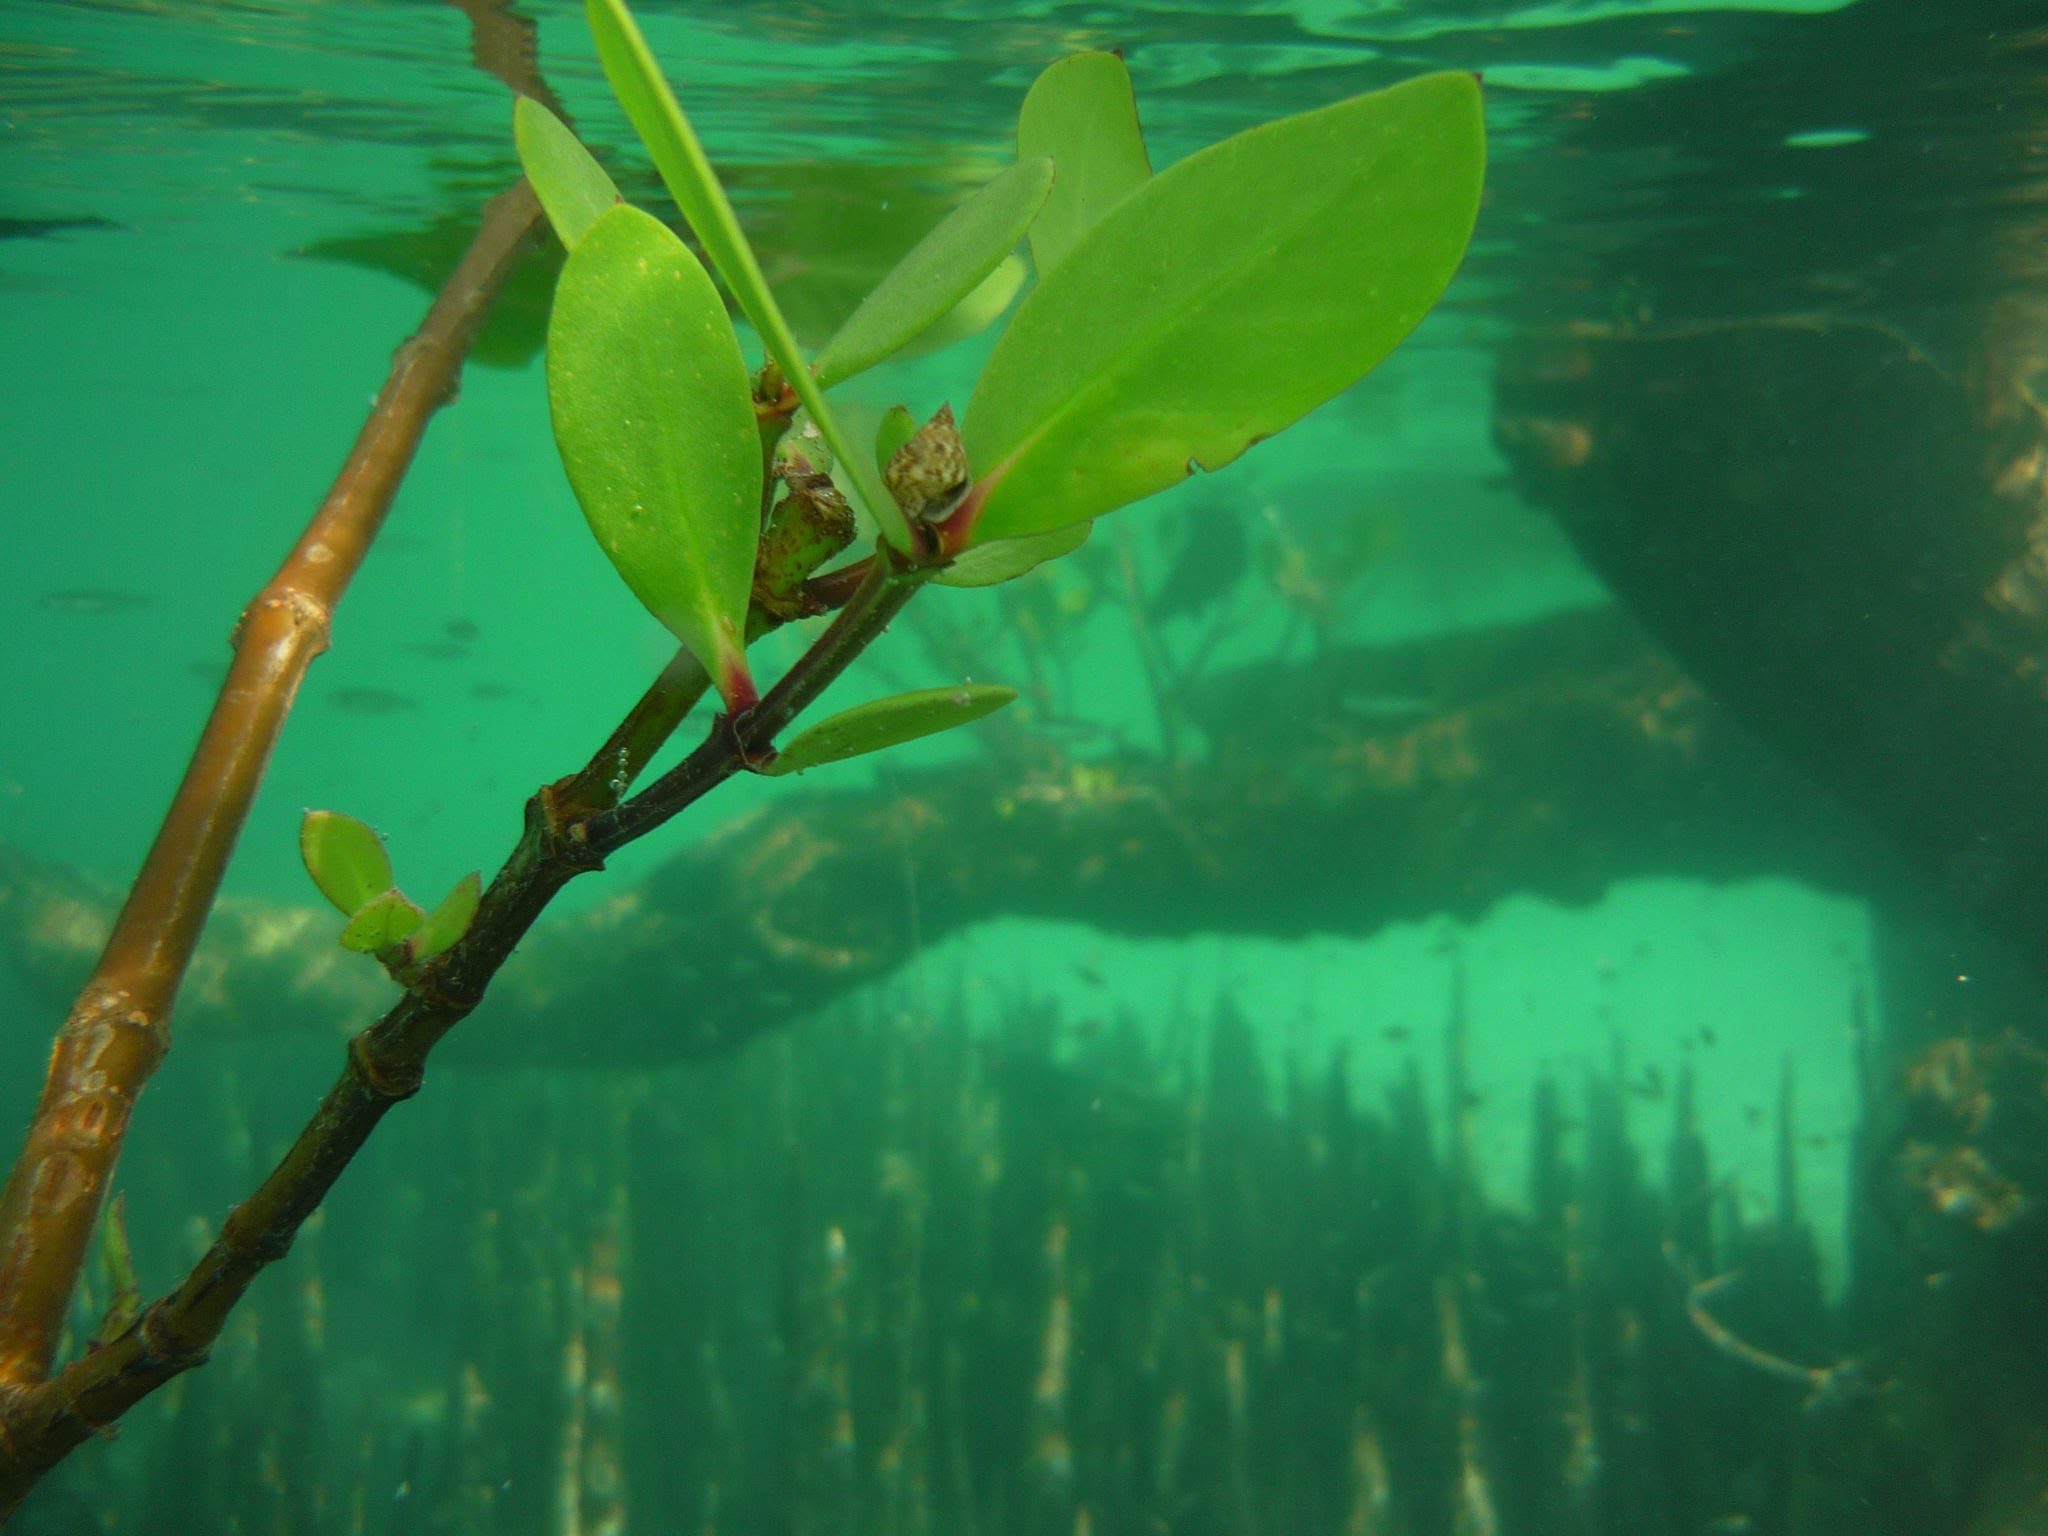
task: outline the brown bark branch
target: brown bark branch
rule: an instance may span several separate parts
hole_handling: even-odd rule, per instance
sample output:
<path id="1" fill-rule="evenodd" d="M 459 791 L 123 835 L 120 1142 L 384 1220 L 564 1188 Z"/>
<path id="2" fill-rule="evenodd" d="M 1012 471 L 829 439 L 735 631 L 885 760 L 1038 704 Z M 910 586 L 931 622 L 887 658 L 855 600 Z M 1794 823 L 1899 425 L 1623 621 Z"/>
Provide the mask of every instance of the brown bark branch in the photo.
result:
<path id="1" fill-rule="evenodd" d="M 0 1394 L 0 1520 L 4 1520 L 48 1468 L 178 1374 L 202 1364 L 234 1307 L 263 1268 L 286 1254 L 297 1232 L 393 1105 L 419 1091 L 428 1055 L 445 1035 L 480 1003 L 490 982 L 556 893 L 577 875 L 601 868 L 604 855 L 651 831 L 771 750 L 774 735 L 798 716 L 872 643 L 931 573 L 882 556 L 867 565 L 868 575 L 835 620 L 754 710 L 736 718 L 718 717 L 705 740 L 683 763 L 619 808 L 565 819 L 554 785 L 529 800 L 524 835 L 483 896 L 471 928 L 385 1015 L 351 1039 L 342 1072 L 285 1156 L 253 1195 L 229 1215 L 216 1239 L 177 1289 L 153 1303 L 126 1330 L 41 1383 L 17 1385 Z M 587 767 L 560 785 L 586 784 L 602 774 L 624 740 L 642 765 L 701 693 L 700 670 L 672 662 Z"/>
<path id="2" fill-rule="evenodd" d="M 399 349 L 375 405 L 336 481 L 290 555 L 246 610 L 236 635 L 234 660 L 171 806 L 89 981 L 60 1030 L 25 1146 L 0 1196 L 0 1383 L 21 1387 L 45 1376 L 136 1099 L 168 1048 L 172 1003 L 258 785 L 306 668 L 327 647 L 332 613 L 375 538 L 433 412 L 450 397 L 464 356 L 488 307 L 539 226 L 539 205 L 523 181 L 488 204 L 476 238 L 414 334 Z"/>
<path id="3" fill-rule="evenodd" d="M 583 769 L 550 787 L 557 815 L 569 820 L 615 807 L 652 758 L 709 689 L 711 681 L 703 666 L 687 648 L 679 648 L 672 660 Z"/>
<path id="4" fill-rule="evenodd" d="M 532 21 L 512 10 L 513 0 L 450 0 L 471 23 L 471 63 L 496 78 L 515 93 L 532 98 L 565 122 L 571 121 L 569 113 L 538 72 L 537 31 Z"/>

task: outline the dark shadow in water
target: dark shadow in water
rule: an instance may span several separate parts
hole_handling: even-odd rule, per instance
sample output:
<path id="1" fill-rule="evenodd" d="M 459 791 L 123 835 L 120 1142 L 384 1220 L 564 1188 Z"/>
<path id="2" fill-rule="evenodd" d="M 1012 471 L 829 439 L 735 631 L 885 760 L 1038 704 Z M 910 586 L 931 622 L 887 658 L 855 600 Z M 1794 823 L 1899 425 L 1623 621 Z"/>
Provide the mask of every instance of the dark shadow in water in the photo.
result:
<path id="1" fill-rule="evenodd" d="M 2048 34 L 2035 7 L 1866 1 L 1826 16 L 1775 20 L 1753 59 L 1723 74 L 1630 92 L 1561 127 L 1564 163 L 1654 165 L 1662 206 L 1607 249 L 1589 250 L 1563 229 L 1541 254 L 1498 369 L 1497 434 L 1524 494 L 1553 512 L 1617 596 L 1710 694 L 1914 857 L 1927 888 L 1875 894 L 1945 924 L 1961 911 L 2048 971 L 2048 420 L 2031 387 L 2048 339 Z"/>

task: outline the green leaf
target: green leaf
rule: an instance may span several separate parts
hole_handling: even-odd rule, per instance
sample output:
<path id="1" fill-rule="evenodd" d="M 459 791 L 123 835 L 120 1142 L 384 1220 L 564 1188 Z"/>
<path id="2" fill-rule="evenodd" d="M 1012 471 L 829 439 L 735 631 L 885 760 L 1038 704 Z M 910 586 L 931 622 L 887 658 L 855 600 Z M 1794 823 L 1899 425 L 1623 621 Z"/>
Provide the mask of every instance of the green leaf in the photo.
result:
<path id="1" fill-rule="evenodd" d="M 514 138 L 520 162 L 564 248 L 573 249 L 600 215 L 622 200 L 614 183 L 573 132 L 545 106 L 522 95 L 515 101 Z"/>
<path id="2" fill-rule="evenodd" d="M 1020 578 L 1041 564 L 1072 552 L 1087 540 L 1094 527 L 1092 521 L 1069 524 L 1038 534 L 975 544 L 943 568 L 934 579 L 941 584 L 958 587 L 984 587 Z"/>
<path id="3" fill-rule="evenodd" d="M 1026 263 L 1014 253 L 1008 256 L 962 300 L 936 322 L 921 333 L 897 355 L 904 358 L 917 357 L 939 349 L 982 331 L 1002 315 L 1023 287 L 1029 273 Z"/>
<path id="4" fill-rule="evenodd" d="M 877 431 L 875 454 L 878 469 L 885 471 L 890 460 L 917 432 L 919 424 L 906 406 L 897 403 L 886 410 Z"/>
<path id="5" fill-rule="evenodd" d="M 426 962 L 453 947 L 466 933 L 478 910 L 481 894 L 480 874 L 474 871 L 462 877 L 427 918 L 412 939 L 412 957 L 415 962 Z"/>
<path id="6" fill-rule="evenodd" d="M 1024 301 L 995 347 L 970 403 L 963 434 L 977 483 L 947 529 L 948 545 L 1025 535 L 1093 517 L 1171 486 L 1196 469 L 1214 470 L 1354 383 L 1387 355 L 1430 309 L 1459 265 L 1477 213 L 1485 157 L 1479 87 L 1470 75 L 1445 72 L 1250 130 L 1195 154 L 1149 180 L 1108 211 Z"/>
<path id="7" fill-rule="evenodd" d="M 624 203 L 601 215 L 571 254 L 561 277 L 549 325 L 546 370 L 554 432 L 568 479 L 600 544 L 637 597 L 702 662 L 731 709 L 749 708 L 755 697 L 741 638 L 753 572 L 762 484 L 761 451 L 748 374 L 726 312 L 709 276 L 677 236 L 650 215 Z"/>
<path id="8" fill-rule="evenodd" d="M 879 700 L 841 712 L 800 733 L 762 772 L 770 775 L 784 775 L 876 751 L 972 722 L 1013 701 L 1017 691 L 997 685 L 964 684 L 954 687 L 916 691 Z"/>
<path id="9" fill-rule="evenodd" d="M 340 936 L 340 946 L 354 952 L 375 954 L 401 944 L 420 928 L 425 916 L 421 909 L 394 888 L 376 896 L 356 911 Z"/>
<path id="10" fill-rule="evenodd" d="M 1055 61 L 1035 81 L 1019 113 L 1018 156 L 1051 155 L 1058 175 L 1051 198 L 1030 231 L 1032 252 L 1041 280 L 1054 270 L 1087 230 L 1151 174 L 1129 74 L 1121 59 L 1107 52 L 1088 52 Z"/>
<path id="11" fill-rule="evenodd" d="M 830 388 L 891 356 L 953 310 L 1015 249 L 1053 187 L 1053 162 L 1043 155 L 1018 161 L 977 191 L 930 231 L 872 291 L 819 353 L 814 365 L 819 384 Z"/>
<path id="12" fill-rule="evenodd" d="M 91 1346 L 104 1346 L 120 1336 L 140 1314 L 142 1299 L 125 1222 L 125 1196 L 124 1192 L 114 1196 L 105 1209 L 100 1230 L 99 1255 L 108 1286 L 109 1299 L 100 1324 L 92 1336 Z"/>
<path id="13" fill-rule="evenodd" d="M 832 412 L 769 288 L 728 199 L 692 127 L 659 70 L 634 19 L 621 0 L 586 0 L 586 9 L 601 62 L 614 91 L 694 234 L 821 432 L 851 484 L 855 504 L 867 512 L 898 551 L 910 550 L 909 524 Z"/>
<path id="14" fill-rule="evenodd" d="M 344 914 L 353 914 L 374 896 L 393 887 L 395 873 L 379 836 L 365 823 L 342 814 L 323 811 L 308 811 L 301 822 L 300 845 L 303 862 L 319 890 Z"/>

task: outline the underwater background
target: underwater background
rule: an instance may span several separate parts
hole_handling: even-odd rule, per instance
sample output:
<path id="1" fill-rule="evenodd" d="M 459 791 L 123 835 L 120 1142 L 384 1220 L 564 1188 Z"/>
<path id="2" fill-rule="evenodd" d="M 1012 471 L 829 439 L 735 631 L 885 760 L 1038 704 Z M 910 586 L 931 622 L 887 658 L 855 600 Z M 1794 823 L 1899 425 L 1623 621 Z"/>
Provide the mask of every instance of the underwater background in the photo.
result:
<path id="1" fill-rule="evenodd" d="M 2015 1 L 1317 0 L 1247 4 L 641 4 L 634 8 L 692 112 L 800 335 L 815 343 L 943 212 L 1006 161 L 1023 90 L 1064 52 L 1122 52 L 1157 166 L 1246 127 L 1435 69 L 1484 74 L 1491 163 L 1477 237 L 1443 304 L 1382 369 L 1286 435 L 1111 520 L 1080 553 L 999 590 L 929 592 L 827 702 L 975 677 L 1025 694 L 977 731 L 783 782 L 741 781 L 565 895 L 213 1353 L 46 1482 L 13 1527 L 38 1532 L 1535 1533 L 2048 1532 L 2048 1014 L 2048 424 L 2033 390 L 2048 337 L 2048 11 Z M 0 1122 L 26 1124 L 49 1048 L 223 676 L 231 626 L 319 502 L 391 360 L 515 164 L 502 52 L 544 77 L 632 197 L 659 200 L 573 4 L 0 0 L 0 698 Z M 586 535 L 550 440 L 539 347 L 558 251 L 529 258 L 428 437 L 278 748 L 117 1177 L 145 1295 L 163 1291 L 291 1139 L 389 984 L 334 943 L 298 859 L 304 807 L 368 819 L 422 889 L 498 863 L 533 788 L 579 766 L 673 650 Z M 858 380 L 856 409 L 965 403 L 988 333 Z"/>

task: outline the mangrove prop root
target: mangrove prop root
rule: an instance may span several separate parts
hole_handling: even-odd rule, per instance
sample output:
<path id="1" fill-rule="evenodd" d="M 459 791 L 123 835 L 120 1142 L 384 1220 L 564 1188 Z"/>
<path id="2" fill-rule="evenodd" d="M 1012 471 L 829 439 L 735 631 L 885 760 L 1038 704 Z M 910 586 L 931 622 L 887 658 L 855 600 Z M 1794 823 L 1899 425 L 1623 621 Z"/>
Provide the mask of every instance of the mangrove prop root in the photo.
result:
<path id="1" fill-rule="evenodd" d="M 429 1052 L 482 999 L 487 985 L 555 894 L 578 874 L 601 868 L 604 856 L 661 825 L 751 762 L 878 637 L 930 573 L 877 560 L 834 621 L 753 711 L 737 718 L 719 716 L 700 746 L 638 797 L 586 819 L 563 821 L 551 786 L 529 800 L 523 837 L 484 894 L 471 928 L 384 1016 L 350 1040 L 342 1072 L 285 1156 L 251 1197 L 231 1212 L 215 1240 L 177 1289 L 155 1301 L 123 1332 L 38 1385 L 13 1387 L 0 1402 L 0 1519 L 10 1512 L 40 1476 L 86 1439 L 109 1428 L 126 1410 L 181 1373 L 203 1363 L 231 1312 L 261 1269 L 287 1254 L 295 1235 L 391 1107 L 419 1090 Z M 583 772 L 563 782 L 575 786 L 601 775 L 626 737 L 655 748 L 658 720 L 681 721 L 691 679 L 672 663 Z"/>
<path id="2" fill-rule="evenodd" d="M 469 1064 L 567 1063 L 632 1067 L 726 1050 L 894 971 L 912 952 L 912 927 L 895 899 L 904 857 L 941 899 L 920 904 L 924 943 L 1002 916 L 1050 917 L 1135 936 L 1204 929 L 1285 938 L 1319 931 L 1358 934 L 1440 913 L 1476 918 L 1514 891 L 1576 906 L 1629 879 L 1678 876 L 1720 882 L 1780 874 L 1826 889 L 1876 896 L 1889 877 L 1873 841 L 1699 695 L 1620 613 L 1600 610 L 1395 645 L 1336 649 L 1313 664 L 1254 665 L 1206 680 L 1194 715 L 1208 750 L 1178 765 L 1129 753 L 1109 764 L 1072 761 L 1024 727 L 1011 748 L 928 768 L 895 768 L 886 789 L 820 772 L 676 853 L 629 892 L 541 928 L 492 984 L 491 1025 L 450 1042 L 451 1056 Z M 383 1007 L 384 979 L 335 947 L 326 913 L 231 900 L 216 914 L 180 1007 L 185 1034 L 248 1037 L 289 1025 L 324 1029 Z M 0 845 L 0 946 L 26 986 L 67 998 L 88 965 L 108 911 L 81 882 Z M 579 791 L 552 788 L 562 820 L 590 807 L 622 761 L 599 754 Z M 1345 702 L 1429 697 L 1436 711 L 1413 717 L 1347 709 Z M 806 593 L 835 607 L 845 596 L 836 573 Z M 1273 772 L 1270 742 L 1291 740 L 1288 772 Z M 1330 848 L 1373 849 L 1371 859 L 1331 860 Z M 622 763 L 629 779 L 646 759 L 636 747 Z M 568 1027 L 590 1017 L 607 1021 L 601 1032 Z"/>
<path id="3" fill-rule="evenodd" d="M 519 260 L 538 225 L 538 202 L 523 182 L 488 204 L 478 235 L 413 336 L 400 347 L 375 405 L 337 479 L 290 555 L 246 610 L 236 631 L 234 659 L 187 770 L 93 974 L 59 1031 L 25 1147 L 0 1196 L 0 1382 L 19 1385 L 41 1379 L 50 1367 L 62 1322 L 137 1097 L 168 1048 L 171 1005 L 269 757 L 308 665 L 328 645 L 331 616 L 382 524 L 431 414 L 449 397 L 463 358 L 489 303 Z"/>

